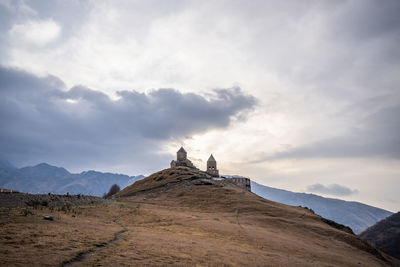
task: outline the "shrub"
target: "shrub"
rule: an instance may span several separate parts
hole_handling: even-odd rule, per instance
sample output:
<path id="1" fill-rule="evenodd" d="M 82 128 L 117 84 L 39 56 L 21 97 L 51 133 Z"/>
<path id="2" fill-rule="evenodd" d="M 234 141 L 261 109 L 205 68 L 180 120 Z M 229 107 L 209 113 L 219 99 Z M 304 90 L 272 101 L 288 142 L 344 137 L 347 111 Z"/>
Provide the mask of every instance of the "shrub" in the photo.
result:
<path id="1" fill-rule="evenodd" d="M 108 193 L 104 195 L 103 194 L 103 198 L 108 198 L 117 193 L 121 190 L 120 189 L 119 185 L 115 184 L 113 184 L 110 188 Z"/>

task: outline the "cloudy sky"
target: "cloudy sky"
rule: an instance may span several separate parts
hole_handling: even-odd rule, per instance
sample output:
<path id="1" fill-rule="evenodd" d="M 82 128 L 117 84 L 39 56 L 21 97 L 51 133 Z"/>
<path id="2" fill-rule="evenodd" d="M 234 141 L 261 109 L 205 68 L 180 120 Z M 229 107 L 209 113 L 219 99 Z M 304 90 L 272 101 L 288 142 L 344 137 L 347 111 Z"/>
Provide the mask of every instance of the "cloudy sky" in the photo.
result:
<path id="1" fill-rule="evenodd" d="M 0 0 L 0 157 L 19 167 L 44 162 L 64 167 L 73 172 L 92 169 L 130 174 L 148 174 L 167 167 L 182 144 L 194 163 L 203 170 L 210 152 L 214 154 L 221 173 L 245 175 L 260 183 L 279 188 L 362 202 L 395 211 L 400 209 L 400 73 L 400 2 L 396 0 L 272 1 L 177 1 L 128 1 Z"/>

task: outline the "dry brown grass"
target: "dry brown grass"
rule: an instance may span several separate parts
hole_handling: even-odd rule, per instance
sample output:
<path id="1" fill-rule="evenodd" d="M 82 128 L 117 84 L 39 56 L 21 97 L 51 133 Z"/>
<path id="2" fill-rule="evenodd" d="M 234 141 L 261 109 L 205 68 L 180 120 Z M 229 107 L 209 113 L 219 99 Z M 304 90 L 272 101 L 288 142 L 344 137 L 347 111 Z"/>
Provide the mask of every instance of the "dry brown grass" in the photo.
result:
<path id="1" fill-rule="evenodd" d="M 151 188 L 157 188 L 162 187 L 166 185 L 172 185 L 187 180 L 191 180 L 201 178 L 211 178 L 208 174 L 186 167 L 178 166 L 180 167 L 165 169 L 155 173 L 142 180 L 136 181 L 133 186 L 126 187 L 126 188 L 119 192 L 116 196 L 127 196 L 132 195 L 139 192 L 145 191 Z"/>
<path id="2" fill-rule="evenodd" d="M 2 208 L 0 211 L 0 261 L 2 266 L 25 266 L 29 265 L 38 266 L 52 266 L 57 265 L 72 258 L 80 252 L 86 251 L 112 239 L 114 233 L 122 228 L 112 221 L 118 215 L 111 206 L 116 206 L 116 204 L 105 205 L 77 207 L 64 211 L 46 208 L 39 209 L 25 208 Z M 54 217 L 54 221 L 43 220 L 43 215 L 50 215 Z"/>
<path id="3" fill-rule="evenodd" d="M 165 177 L 159 180 L 155 174 L 150 179 L 121 192 L 131 196 L 121 198 L 115 203 L 93 206 L 79 207 L 80 213 L 73 217 L 71 212 L 64 213 L 54 211 L 55 222 L 43 221 L 40 216 L 49 211 L 34 210 L 34 215 L 21 216 L 16 209 L 8 210 L 8 215 L 0 217 L 2 236 L 0 242 L 1 251 L 8 251 L 0 255 L 0 261 L 8 265 L 55 265 L 73 258 L 80 252 L 85 251 L 113 238 L 114 234 L 122 229 L 127 229 L 118 240 L 84 257 L 75 263 L 84 266 L 162 266 L 169 265 L 188 266 L 345 266 L 398 266 L 400 262 L 375 250 L 353 235 L 337 229 L 327 224 L 318 216 L 303 208 L 291 207 L 263 199 L 249 192 L 245 192 L 237 187 L 225 182 L 217 182 L 207 185 L 192 179 L 193 175 L 182 169 L 187 178 L 179 181 L 179 177 Z M 160 175 L 168 174 L 172 170 L 163 170 Z"/>

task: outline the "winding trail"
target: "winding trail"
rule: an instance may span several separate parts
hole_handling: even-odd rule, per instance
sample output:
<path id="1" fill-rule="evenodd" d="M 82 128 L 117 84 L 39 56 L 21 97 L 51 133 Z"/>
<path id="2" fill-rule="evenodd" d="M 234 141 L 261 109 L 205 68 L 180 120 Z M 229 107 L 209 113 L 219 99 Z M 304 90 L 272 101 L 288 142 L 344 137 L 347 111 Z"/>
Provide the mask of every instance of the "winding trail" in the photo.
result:
<path id="1" fill-rule="evenodd" d="M 116 224 L 123 228 L 123 229 L 115 233 L 113 239 L 103 243 L 96 245 L 96 247 L 84 252 L 81 252 L 71 259 L 67 261 L 62 263 L 61 266 L 66 267 L 78 266 L 86 261 L 92 256 L 100 252 L 104 249 L 108 247 L 112 244 L 116 242 L 120 239 L 122 234 L 128 231 L 128 229 L 119 224 L 116 218 L 114 221 L 115 225 Z"/>

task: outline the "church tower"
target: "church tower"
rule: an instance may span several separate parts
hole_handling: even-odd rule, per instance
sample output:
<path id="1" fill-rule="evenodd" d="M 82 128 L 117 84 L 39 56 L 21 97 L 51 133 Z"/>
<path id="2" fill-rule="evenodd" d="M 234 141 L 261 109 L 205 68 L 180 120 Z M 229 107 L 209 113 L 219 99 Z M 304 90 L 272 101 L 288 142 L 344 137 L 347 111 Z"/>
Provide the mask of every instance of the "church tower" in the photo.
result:
<path id="1" fill-rule="evenodd" d="M 187 158 L 187 153 L 182 146 L 177 152 L 177 161 L 185 161 Z"/>
<path id="2" fill-rule="evenodd" d="M 207 170 L 206 172 L 212 176 L 217 177 L 219 177 L 219 172 L 217 168 L 217 164 L 215 159 L 214 158 L 212 154 L 211 154 L 207 162 Z"/>

